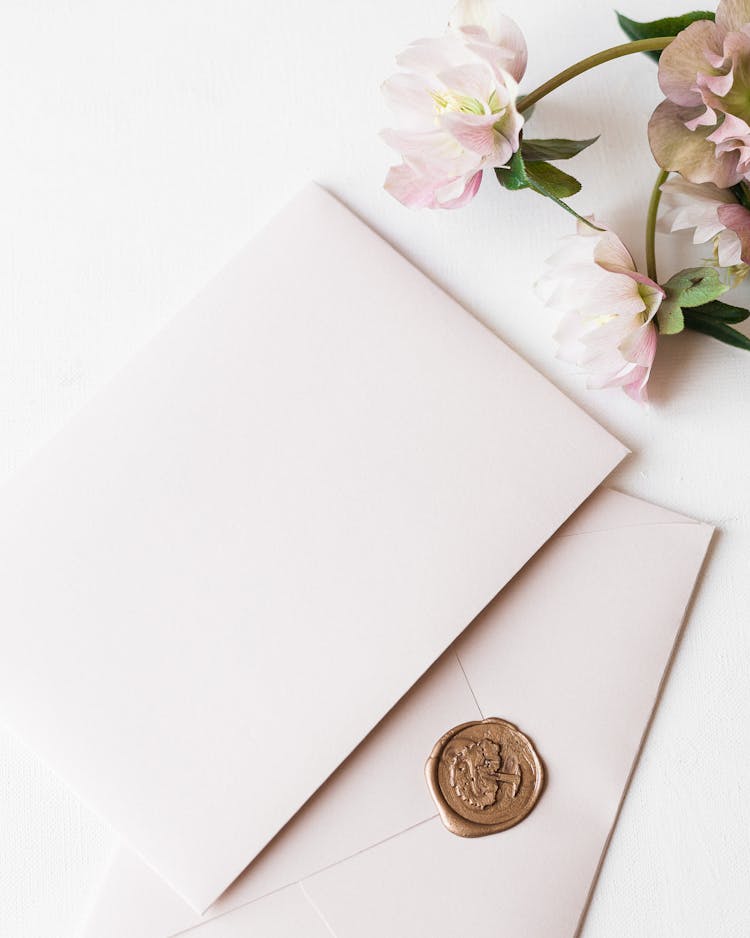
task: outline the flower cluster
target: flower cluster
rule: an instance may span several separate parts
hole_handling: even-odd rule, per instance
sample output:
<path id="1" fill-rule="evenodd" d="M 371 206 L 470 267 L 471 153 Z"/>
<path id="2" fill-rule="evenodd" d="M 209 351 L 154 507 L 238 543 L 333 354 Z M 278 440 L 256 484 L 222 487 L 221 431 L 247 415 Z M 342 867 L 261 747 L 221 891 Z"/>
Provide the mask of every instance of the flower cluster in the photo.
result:
<path id="1" fill-rule="evenodd" d="M 384 83 L 383 92 L 396 117 L 396 128 L 383 132 L 384 140 L 400 154 L 401 162 L 389 170 L 384 187 L 404 205 L 414 208 L 459 208 L 476 196 L 486 169 L 491 171 L 500 185 L 509 191 L 530 190 L 555 202 L 577 217 L 577 230 L 550 259 L 538 286 L 549 306 L 563 314 L 556 336 L 560 357 L 587 373 L 589 388 L 621 387 L 631 398 L 642 402 L 660 338 L 689 328 L 750 351 L 750 339 L 733 326 L 749 317 L 749 311 L 718 299 L 750 272 L 750 0 L 720 0 L 716 13 L 700 11 L 642 24 L 618 14 L 619 23 L 632 41 L 592 55 L 527 94 L 518 94 L 528 61 L 526 44 L 519 27 L 502 12 L 496 0 L 459 0 L 442 36 L 415 41 L 396 59 L 402 70 Z M 646 274 L 639 272 L 629 251 L 613 231 L 577 214 L 566 200 L 581 189 L 580 183 L 556 164 L 577 155 L 597 140 L 531 139 L 527 126 L 534 104 L 574 76 L 625 54 L 643 52 L 659 60 L 658 81 L 665 98 L 651 117 L 647 130 L 654 157 L 660 168 L 646 221 Z M 691 230 L 694 243 L 711 245 L 711 255 L 702 267 L 684 269 L 660 284 L 656 275 L 655 232 L 661 199 L 666 207 L 658 227 L 664 232 Z"/>

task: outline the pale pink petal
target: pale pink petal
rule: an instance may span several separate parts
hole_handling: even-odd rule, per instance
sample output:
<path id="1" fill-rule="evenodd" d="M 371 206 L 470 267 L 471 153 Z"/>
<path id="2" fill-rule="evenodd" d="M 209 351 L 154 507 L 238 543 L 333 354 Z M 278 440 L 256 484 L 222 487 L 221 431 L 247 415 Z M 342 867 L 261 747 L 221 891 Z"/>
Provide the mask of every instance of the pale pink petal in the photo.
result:
<path id="1" fill-rule="evenodd" d="M 695 228 L 693 240 L 695 244 L 705 243 L 718 235 L 724 228 L 716 213 L 721 205 L 735 203 L 735 199 L 731 191 L 719 189 L 711 183 L 695 184 L 675 176 L 662 185 L 663 203 L 666 209 L 659 223 L 659 229 L 668 232 Z"/>
<path id="2" fill-rule="evenodd" d="M 702 98 L 696 86 L 696 76 L 702 72 L 709 72 L 713 70 L 706 58 L 707 51 L 717 56 L 722 53 L 721 32 L 714 23 L 708 20 L 701 20 L 693 23 L 677 35 L 660 55 L 658 76 L 660 86 L 666 97 L 683 107 L 693 107 L 702 104 Z"/>
<path id="3" fill-rule="evenodd" d="M 605 272 L 600 269 L 600 273 L 582 271 L 576 278 L 575 290 L 578 295 L 578 309 L 582 319 L 595 319 L 603 315 L 612 316 L 631 316 L 645 312 L 645 304 L 632 280 L 624 275 Z"/>
<path id="4" fill-rule="evenodd" d="M 527 61 L 527 46 L 522 32 L 514 21 L 502 13 L 500 4 L 495 0 L 460 0 L 450 16 L 449 25 L 455 29 L 479 27 L 484 30 L 490 43 L 509 51 L 511 55 L 504 66 L 518 82 L 522 79 Z"/>
<path id="5" fill-rule="evenodd" d="M 386 129 L 381 132 L 382 139 L 391 147 L 403 155 L 407 161 L 431 166 L 431 175 L 444 178 L 453 178 L 457 176 L 472 173 L 478 168 L 481 162 L 480 156 L 463 148 L 454 137 L 443 129 L 439 129 L 429 132 L 414 132 Z"/>
<path id="6" fill-rule="evenodd" d="M 679 173 L 693 183 L 712 182 L 721 188 L 728 188 L 742 180 L 742 175 L 738 170 L 739 155 L 735 152 L 716 154 L 716 147 L 707 139 L 708 129 L 703 127 L 691 132 L 685 126 L 685 121 L 695 116 L 694 109 L 681 108 L 668 99 L 659 105 L 650 119 L 648 131 L 651 148 L 657 163 L 664 169 Z"/>
<path id="7" fill-rule="evenodd" d="M 494 88 L 494 77 L 490 69 L 484 63 L 458 65 L 440 72 L 436 75 L 448 91 L 459 93 L 475 99 L 482 104 L 488 101 Z"/>
<path id="8" fill-rule="evenodd" d="M 723 53 L 718 53 L 707 50 L 706 53 L 706 59 L 709 64 L 713 68 L 720 71 L 726 65 Z"/>
<path id="9" fill-rule="evenodd" d="M 732 87 L 734 80 L 734 73 L 731 68 L 726 74 L 710 75 L 705 75 L 699 74 L 697 77 L 697 84 L 699 88 L 709 90 L 715 97 L 722 97 L 726 95 Z"/>
<path id="10" fill-rule="evenodd" d="M 750 0 L 721 0 L 717 7 L 716 16 L 716 22 L 718 26 L 727 31 L 740 31 L 746 24 L 750 23 Z"/>
<path id="11" fill-rule="evenodd" d="M 440 120 L 442 127 L 447 131 L 464 147 L 482 156 L 487 156 L 493 153 L 495 149 L 494 115 L 487 115 L 483 116 L 456 112 L 450 112 L 443 115 Z"/>
<path id="12" fill-rule="evenodd" d="M 693 131 L 701 127 L 714 128 L 719 118 L 716 112 L 713 108 L 707 106 L 702 110 L 698 109 L 698 114 L 691 119 L 684 122 L 687 129 Z"/>
<path id="13" fill-rule="evenodd" d="M 666 294 L 662 288 L 647 276 L 638 272 L 631 254 L 619 238 L 612 231 L 606 231 L 599 239 L 594 252 L 593 259 L 598 266 L 611 273 L 622 275 L 658 294 L 662 297 Z"/>
<path id="14" fill-rule="evenodd" d="M 633 364 L 650 367 L 654 361 L 657 343 L 657 332 L 653 323 L 648 323 L 629 335 L 621 345 L 620 350 L 627 361 Z"/>
<path id="15" fill-rule="evenodd" d="M 647 385 L 650 375 L 651 369 L 646 367 L 638 366 L 631 371 L 628 377 L 628 381 L 622 385 L 623 391 L 636 402 L 644 405 L 648 403 Z"/>
<path id="16" fill-rule="evenodd" d="M 440 37 L 420 39 L 415 41 L 396 57 L 397 64 L 404 69 L 428 76 L 433 76 L 439 72 L 466 63 L 466 51 L 465 46 L 459 38 L 454 35 L 448 35 Z"/>
<path id="17" fill-rule="evenodd" d="M 711 142 L 717 144 L 732 143 L 744 141 L 750 136 L 750 127 L 745 120 L 732 114 L 725 114 L 724 118 L 720 125 L 716 127 L 707 139 Z"/>
<path id="18" fill-rule="evenodd" d="M 393 111 L 400 126 L 407 127 L 413 130 L 427 130 L 434 128 L 435 102 L 429 86 L 423 77 L 401 71 L 385 81 L 381 88 L 387 104 Z"/>
<path id="19" fill-rule="evenodd" d="M 716 236 L 716 243 L 719 266 L 727 268 L 733 267 L 743 262 L 742 259 L 743 247 L 739 237 L 735 232 L 729 229 L 724 229 Z"/>
<path id="20" fill-rule="evenodd" d="M 414 168 L 406 164 L 390 167 L 384 185 L 384 189 L 404 205 L 410 208 L 416 208 L 433 207 L 435 203 L 435 183 L 427 177 L 419 174 Z"/>
<path id="21" fill-rule="evenodd" d="M 745 263 L 750 263 L 750 210 L 739 204 L 727 205 L 720 206 L 717 213 L 721 222 L 735 233 L 740 243 L 741 249 L 740 254 L 741 260 Z"/>
<path id="22" fill-rule="evenodd" d="M 440 194 L 439 204 L 441 208 L 450 209 L 460 208 L 464 206 L 473 199 L 478 191 L 482 181 L 483 174 L 480 170 L 472 176 L 467 182 L 463 191 L 458 197 L 443 201 L 443 193 Z"/>
<path id="23" fill-rule="evenodd" d="M 635 264 L 632 256 L 620 239 L 612 231 L 606 231 L 599 238 L 594 253 L 594 261 L 605 269 L 622 272 L 635 270 Z"/>

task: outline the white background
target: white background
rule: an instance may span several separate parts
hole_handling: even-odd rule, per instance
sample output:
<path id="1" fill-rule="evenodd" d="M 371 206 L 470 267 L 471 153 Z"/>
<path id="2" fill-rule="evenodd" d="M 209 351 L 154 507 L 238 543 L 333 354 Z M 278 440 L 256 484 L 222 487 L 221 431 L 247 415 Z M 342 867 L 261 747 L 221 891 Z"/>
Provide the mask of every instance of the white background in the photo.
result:
<path id="1" fill-rule="evenodd" d="M 745 938 L 750 932 L 750 791 L 748 754 L 750 626 L 750 434 L 750 355 L 694 334 L 663 339 L 651 383 L 652 408 L 645 412 L 619 392 L 586 392 L 580 375 L 554 358 L 554 315 L 540 307 L 532 286 L 557 237 L 572 230 L 569 216 L 530 193 L 506 194 L 488 177 L 473 204 L 458 212 L 408 212 L 380 188 L 391 156 L 375 134 L 388 120 L 378 85 L 393 69 L 393 55 L 414 38 L 441 32 L 451 5 L 433 0 L 236 0 L 1 1 L 0 8 L 0 127 L 0 477 L 6 478 L 207 280 L 310 177 L 328 187 L 635 451 L 613 480 L 623 490 L 715 524 L 720 528 L 674 669 L 608 855 L 584 931 L 585 938 L 705 938 Z M 114 837 L 18 742 L 0 731 L 0 934 L 5 938 L 72 938 L 108 857 Z M 648 117 L 659 96 L 653 62 L 633 56 L 578 79 L 539 106 L 529 132 L 534 136 L 604 136 L 570 167 L 586 184 L 574 204 L 615 226 L 641 261 L 643 220 L 655 171 L 644 134 Z M 531 55 L 525 91 L 580 57 L 622 41 L 612 11 L 602 1 L 507 0 L 505 7 L 526 33 Z M 679 238 L 659 240 L 662 276 L 701 257 Z M 681 0 L 621 0 L 625 11 L 638 20 L 685 11 Z"/>

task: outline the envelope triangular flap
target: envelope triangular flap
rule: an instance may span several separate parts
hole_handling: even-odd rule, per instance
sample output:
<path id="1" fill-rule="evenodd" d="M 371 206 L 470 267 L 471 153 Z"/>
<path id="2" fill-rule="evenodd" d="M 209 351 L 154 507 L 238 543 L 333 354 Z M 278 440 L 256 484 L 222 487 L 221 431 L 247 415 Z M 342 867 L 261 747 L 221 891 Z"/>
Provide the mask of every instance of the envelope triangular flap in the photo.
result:
<path id="1" fill-rule="evenodd" d="M 0 500 L 1 627 L 0 714 L 196 909 L 206 908 L 622 457 L 625 449 L 329 195 L 314 186 L 305 191 L 7 486 Z"/>

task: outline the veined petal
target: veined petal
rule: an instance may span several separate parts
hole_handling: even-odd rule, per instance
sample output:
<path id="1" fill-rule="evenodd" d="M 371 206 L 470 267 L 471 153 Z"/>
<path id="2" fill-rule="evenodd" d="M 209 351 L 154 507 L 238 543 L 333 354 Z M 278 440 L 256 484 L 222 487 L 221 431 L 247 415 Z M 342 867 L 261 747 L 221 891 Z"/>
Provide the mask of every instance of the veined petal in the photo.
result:
<path id="1" fill-rule="evenodd" d="M 633 399 L 640 403 L 646 403 L 648 399 L 646 388 L 655 356 L 658 338 L 657 332 L 653 323 L 649 323 L 636 333 L 622 351 L 627 360 L 635 364 L 626 381 L 622 386 L 624 391 Z"/>
<path id="2" fill-rule="evenodd" d="M 712 182 L 721 188 L 728 188 L 741 180 L 742 176 L 738 169 L 739 155 L 732 151 L 717 155 L 715 146 L 707 138 L 710 128 L 699 128 L 693 131 L 687 129 L 684 122 L 695 116 L 695 109 L 683 108 L 666 99 L 656 109 L 650 120 L 648 130 L 652 152 L 658 164 L 664 169 L 679 173 L 693 183 Z"/>
<path id="3" fill-rule="evenodd" d="M 435 185 L 434 181 L 419 173 L 412 167 L 404 163 L 390 168 L 386 177 L 384 189 L 404 205 L 410 208 L 418 208 L 433 207 L 435 203 Z"/>
<path id="4" fill-rule="evenodd" d="M 716 127 L 707 139 L 711 142 L 719 145 L 728 143 L 743 142 L 747 141 L 750 136 L 750 127 L 745 120 L 732 114 L 725 114 L 723 121 Z"/>
<path id="5" fill-rule="evenodd" d="M 716 24 L 723 29 L 727 31 L 739 31 L 750 22 L 750 0 L 720 0 L 716 13 Z"/>
<path id="6" fill-rule="evenodd" d="M 457 196 L 453 196 L 452 192 L 445 188 L 438 192 L 438 199 L 439 207 L 447 209 L 451 209 L 463 207 L 474 198 L 481 184 L 483 176 L 482 171 L 478 171 L 466 181 L 462 192 Z"/>
<path id="7" fill-rule="evenodd" d="M 634 332 L 630 333 L 619 347 L 624 357 L 629 363 L 650 367 L 654 359 L 657 342 L 657 334 L 655 326 L 651 323 L 647 323 Z"/>
<path id="8" fill-rule="evenodd" d="M 605 269 L 617 272 L 633 272 L 636 268 L 632 256 L 620 239 L 612 231 L 606 231 L 600 236 L 594 252 L 594 259 L 597 264 Z"/>
<path id="9" fill-rule="evenodd" d="M 708 75 L 698 74 L 696 83 L 699 88 L 704 88 L 711 92 L 713 96 L 720 98 L 725 96 L 729 92 L 733 85 L 734 81 L 734 74 L 732 68 L 724 74 L 712 74 Z"/>
<path id="10" fill-rule="evenodd" d="M 667 210 L 661 218 L 659 226 L 660 230 L 671 232 L 688 229 L 695 229 L 693 239 L 694 244 L 706 243 L 725 229 L 718 216 L 719 207 L 726 204 L 735 204 L 735 199 L 730 190 L 721 190 L 711 183 L 695 184 L 678 177 L 672 177 L 661 186 L 664 204 Z"/>
<path id="11" fill-rule="evenodd" d="M 400 125 L 415 130 L 427 130 L 434 129 L 435 121 L 435 103 L 429 85 L 423 77 L 412 73 L 401 72 L 393 75 L 382 84 L 381 88 L 387 104 L 393 111 Z"/>
<path id="12" fill-rule="evenodd" d="M 403 52 L 396 56 L 396 63 L 403 68 L 424 75 L 433 76 L 442 71 L 465 63 L 467 58 L 465 46 L 459 38 L 454 35 L 447 35 L 440 37 L 419 39 L 409 45 Z"/>
<path id="13" fill-rule="evenodd" d="M 386 129 L 381 132 L 382 139 L 391 147 L 403 155 L 407 162 L 414 162 L 431 167 L 433 176 L 451 178 L 476 169 L 480 158 L 476 154 L 466 151 L 453 135 L 442 129 L 437 129 L 429 132 L 403 131 Z"/>
<path id="14" fill-rule="evenodd" d="M 499 0 L 459 0 L 450 17 L 449 24 L 451 28 L 471 31 L 473 27 L 479 27 L 485 31 L 488 41 L 497 47 L 501 47 L 509 53 L 504 66 L 518 82 L 524 76 L 527 60 L 527 46 L 522 32 L 514 21 L 501 12 Z"/>
<path id="15" fill-rule="evenodd" d="M 478 115 L 450 112 L 445 114 L 440 118 L 441 126 L 454 137 L 464 147 L 481 156 L 488 156 L 494 152 L 495 146 L 494 115 Z"/>
<path id="16" fill-rule="evenodd" d="M 699 20 L 691 24 L 677 35 L 661 54 L 659 62 L 658 78 L 660 86 L 666 97 L 684 107 L 693 107 L 702 104 L 701 94 L 696 85 L 696 76 L 701 73 L 717 73 L 706 58 L 707 51 L 717 55 L 722 55 L 721 32 L 711 20 Z"/>
<path id="17" fill-rule="evenodd" d="M 475 64 L 466 64 L 455 66 L 439 72 L 437 76 L 449 93 L 459 94 L 483 104 L 487 103 L 494 89 L 494 77 L 489 67 L 482 62 Z"/>
<path id="18" fill-rule="evenodd" d="M 740 257 L 743 262 L 750 263 L 750 211 L 738 203 L 731 205 L 722 205 L 717 212 L 719 218 L 726 228 L 731 230 L 736 236 L 740 244 Z M 725 250 L 729 249 L 729 245 L 725 243 Z"/>
<path id="19" fill-rule="evenodd" d="M 622 388 L 624 392 L 636 402 L 644 405 L 648 404 L 647 383 L 650 377 L 651 367 L 636 366 L 629 374 L 627 382 L 623 383 Z"/>
<path id="20" fill-rule="evenodd" d="M 706 105 L 704 109 L 696 108 L 697 116 L 685 121 L 685 127 L 692 132 L 700 127 L 715 128 L 719 118 L 716 112 L 710 106 Z"/>
<path id="21" fill-rule="evenodd" d="M 716 238 L 716 245 L 718 261 L 720 266 L 726 268 L 731 268 L 743 262 L 743 246 L 739 237 L 733 230 L 726 228 L 719 232 Z"/>

